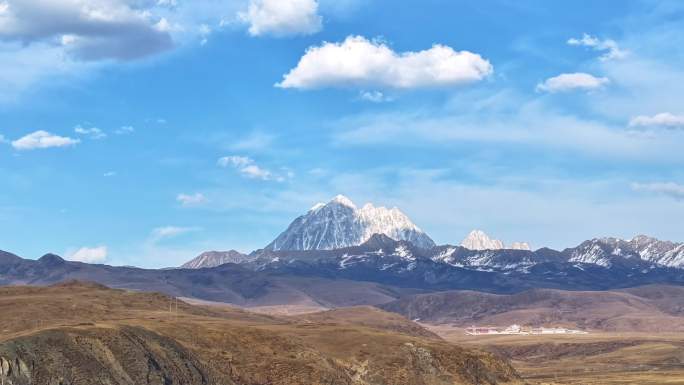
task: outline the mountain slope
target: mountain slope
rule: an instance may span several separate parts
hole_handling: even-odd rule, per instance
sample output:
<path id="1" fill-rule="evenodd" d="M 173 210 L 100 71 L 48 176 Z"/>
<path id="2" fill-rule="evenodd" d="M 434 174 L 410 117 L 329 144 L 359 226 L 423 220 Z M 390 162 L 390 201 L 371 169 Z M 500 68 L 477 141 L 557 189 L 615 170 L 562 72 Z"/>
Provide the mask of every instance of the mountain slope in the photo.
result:
<path id="1" fill-rule="evenodd" d="M 274 251 L 283 250 L 328 250 L 360 245 L 367 240 L 374 234 L 383 234 L 396 240 L 406 240 L 419 247 L 430 248 L 436 244 L 404 214 L 396 208 L 389 209 L 368 204 L 359 209 L 346 197 L 339 195 L 326 204 L 317 204 L 305 214 L 295 219 L 284 232 L 268 245 L 265 249 Z"/>
<path id="2" fill-rule="evenodd" d="M 510 295 L 500 295 L 468 291 L 454 291 L 415 295 L 377 306 L 385 310 L 395 312 L 411 319 L 419 319 L 423 322 L 436 323 L 447 323 L 467 327 L 473 324 L 495 326 L 507 326 L 514 323 L 533 326 L 554 326 L 565 325 L 584 329 L 612 331 L 673 332 L 684 332 L 684 288 L 665 286 L 646 286 L 637 288 L 615 291 L 589 292 L 536 289 Z"/>

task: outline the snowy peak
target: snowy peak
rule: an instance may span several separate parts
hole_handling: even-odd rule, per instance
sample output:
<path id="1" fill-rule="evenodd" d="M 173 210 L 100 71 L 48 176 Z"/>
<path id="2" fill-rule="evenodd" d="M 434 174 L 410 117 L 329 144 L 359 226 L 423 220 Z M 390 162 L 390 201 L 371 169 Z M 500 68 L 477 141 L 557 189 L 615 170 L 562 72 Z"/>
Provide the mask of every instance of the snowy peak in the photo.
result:
<path id="1" fill-rule="evenodd" d="M 490 238 L 487 234 L 480 230 L 472 230 L 461 243 L 461 246 L 471 250 L 499 250 L 504 248 L 504 245 L 502 241 Z"/>
<path id="2" fill-rule="evenodd" d="M 506 249 L 532 251 L 530 245 L 526 242 L 514 242 L 508 247 L 500 240 L 490 238 L 486 233 L 480 230 L 472 230 L 461 243 L 462 247 L 472 250 L 476 250 L 480 251 L 485 250 L 502 250 Z"/>
<path id="3" fill-rule="evenodd" d="M 326 204 L 317 204 L 306 213 L 293 221 L 288 228 L 265 248 L 269 250 L 328 250 L 360 245 L 368 240 L 375 234 L 382 234 L 392 239 L 409 241 L 416 246 L 423 248 L 431 248 L 436 244 L 404 214 L 397 208 L 388 209 L 384 207 L 377 207 L 369 203 L 365 205 L 360 209 L 348 198 L 340 194 Z"/>
<path id="4" fill-rule="evenodd" d="M 355 205 L 350 199 L 343 195 L 337 195 L 328 203 L 331 204 L 337 204 L 349 207 L 355 209 L 357 209 Z"/>
<path id="5" fill-rule="evenodd" d="M 638 235 L 629 240 L 625 240 L 617 238 L 597 238 L 583 243 L 579 246 L 571 250 L 571 261 L 589 263 L 593 263 L 605 266 L 611 266 L 611 261 L 614 257 L 635 258 L 662 266 L 680 268 L 684 268 L 684 244 L 666 241 L 662 241 L 655 238 L 643 235 Z"/>

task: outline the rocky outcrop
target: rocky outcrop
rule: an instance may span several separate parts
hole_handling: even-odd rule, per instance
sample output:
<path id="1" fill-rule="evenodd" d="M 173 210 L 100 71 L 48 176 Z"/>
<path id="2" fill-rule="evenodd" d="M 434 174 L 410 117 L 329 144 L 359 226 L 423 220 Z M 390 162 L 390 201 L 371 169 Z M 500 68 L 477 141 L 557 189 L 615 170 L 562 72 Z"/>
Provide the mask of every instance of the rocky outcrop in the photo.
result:
<path id="1" fill-rule="evenodd" d="M 128 385 L 213 384 L 234 384 L 228 378 L 220 378 L 212 373 L 190 352 L 175 341 L 139 327 L 105 328 L 47 330 L 30 336 L 22 337 L 0 344 L 0 383 L 7 385 L 91 385 L 95 384 Z"/>

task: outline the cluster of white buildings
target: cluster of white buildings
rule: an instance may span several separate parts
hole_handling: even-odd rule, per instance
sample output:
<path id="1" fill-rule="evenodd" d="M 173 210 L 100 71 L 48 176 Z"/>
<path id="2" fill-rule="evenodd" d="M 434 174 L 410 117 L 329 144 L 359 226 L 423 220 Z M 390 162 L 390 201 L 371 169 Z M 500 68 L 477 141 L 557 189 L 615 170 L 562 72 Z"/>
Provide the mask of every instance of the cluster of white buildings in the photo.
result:
<path id="1" fill-rule="evenodd" d="M 493 327 L 482 327 L 472 326 L 466 329 L 466 334 L 471 335 L 537 335 L 560 334 L 589 334 L 585 331 L 562 328 L 550 328 L 540 327 L 536 328 L 528 327 L 524 328 L 516 324 L 514 324 L 504 329 Z"/>

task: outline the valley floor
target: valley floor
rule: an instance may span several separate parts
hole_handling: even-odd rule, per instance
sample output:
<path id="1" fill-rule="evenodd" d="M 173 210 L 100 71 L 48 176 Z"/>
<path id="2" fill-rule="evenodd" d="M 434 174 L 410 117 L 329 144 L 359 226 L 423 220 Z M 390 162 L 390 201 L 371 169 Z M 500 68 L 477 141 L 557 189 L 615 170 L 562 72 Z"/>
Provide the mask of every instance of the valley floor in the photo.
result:
<path id="1" fill-rule="evenodd" d="M 540 385 L 684 385 L 684 334 L 616 333 L 595 332 L 587 335 L 522 335 L 469 336 L 465 334 L 463 329 L 446 325 L 424 325 L 422 325 L 451 342 L 464 346 L 473 347 L 493 352 L 510 359 L 514 367 L 529 384 Z"/>

